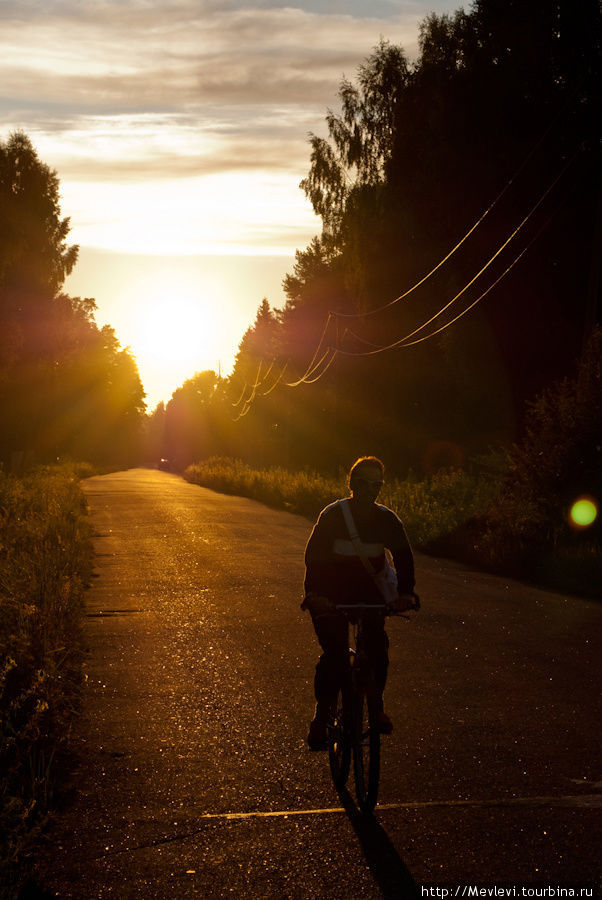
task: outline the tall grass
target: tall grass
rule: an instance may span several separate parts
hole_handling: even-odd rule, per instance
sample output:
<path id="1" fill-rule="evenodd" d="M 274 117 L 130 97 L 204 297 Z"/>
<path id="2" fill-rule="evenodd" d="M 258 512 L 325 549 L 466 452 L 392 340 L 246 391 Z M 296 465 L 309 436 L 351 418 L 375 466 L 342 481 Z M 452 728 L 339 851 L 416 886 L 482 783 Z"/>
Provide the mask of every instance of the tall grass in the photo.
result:
<path id="1" fill-rule="evenodd" d="M 426 547 L 480 514 L 491 504 L 499 488 L 499 480 L 491 477 L 485 478 L 463 471 L 440 472 L 425 480 L 408 479 L 387 481 L 380 500 L 396 511 L 404 523 L 411 542 L 416 547 Z M 190 466 L 184 474 L 189 481 L 226 493 L 245 496 L 313 518 L 327 504 L 348 494 L 346 477 L 343 473 L 337 478 L 328 478 L 314 472 L 293 472 L 282 468 L 254 469 L 242 461 L 220 457 L 214 457 Z"/>
<path id="2" fill-rule="evenodd" d="M 546 512 L 544 500 L 526 498 L 517 492 L 506 455 L 481 459 L 476 471 L 443 471 L 421 480 L 412 477 L 386 482 L 380 500 L 399 514 L 414 548 L 446 557 L 460 560 L 490 571 L 520 578 L 566 592 L 595 597 L 602 591 L 602 554 L 600 550 L 599 530 L 577 535 L 566 527 L 559 538 L 551 527 L 554 523 Z M 326 478 L 315 472 L 292 472 L 282 468 L 256 469 L 239 460 L 215 457 L 190 466 L 184 474 L 189 481 L 226 493 L 242 495 L 313 518 L 330 502 L 348 493 L 345 476 Z"/>
<path id="3" fill-rule="evenodd" d="M 21 479 L 0 472 L 0 831 L 5 838 L 0 851 L 0 884 L 8 892 L 10 880 L 26 855 L 52 801 L 57 781 L 58 759 L 69 738 L 70 725 L 77 703 L 82 657 L 80 628 L 83 588 L 91 572 L 92 551 L 83 495 L 78 484 L 78 474 L 74 466 L 41 469 Z"/>

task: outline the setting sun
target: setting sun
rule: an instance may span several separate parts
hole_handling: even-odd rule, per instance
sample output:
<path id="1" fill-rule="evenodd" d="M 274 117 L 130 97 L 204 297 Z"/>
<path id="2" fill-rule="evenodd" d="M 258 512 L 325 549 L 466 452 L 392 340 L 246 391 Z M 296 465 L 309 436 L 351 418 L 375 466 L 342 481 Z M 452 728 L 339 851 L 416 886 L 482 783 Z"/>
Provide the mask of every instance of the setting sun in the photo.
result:
<path id="1" fill-rule="evenodd" d="M 215 337 L 215 324 L 212 314 L 201 300 L 180 295 L 172 297 L 162 297 L 152 301 L 144 311 L 142 320 L 139 327 L 139 337 L 132 349 L 140 364 L 148 368 L 152 366 L 172 372 L 183 367 L 188 371 L 202 360 L 210 358 Z"/>
<path id="2" fill-rule="evenodd" d="M 149 398 L 149 406 L 153 405 L 154 396 L 157 391 L 164 396 L 188 379 L 197 371 L 219 368 L 220 323 L 215 313 L 216 299 L 204 295 L 199 288 L 192 285 L 174 283 L 171 288 L 161 283 L 146 290 L 143 297 L 130 305 L 130 347 L 139 367 Z"/>

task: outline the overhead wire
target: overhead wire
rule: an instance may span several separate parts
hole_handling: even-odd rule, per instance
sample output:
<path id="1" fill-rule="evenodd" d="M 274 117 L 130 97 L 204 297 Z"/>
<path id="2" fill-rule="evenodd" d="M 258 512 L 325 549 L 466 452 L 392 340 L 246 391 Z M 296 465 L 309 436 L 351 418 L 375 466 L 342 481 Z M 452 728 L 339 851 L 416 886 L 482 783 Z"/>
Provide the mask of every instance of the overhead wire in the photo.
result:
<path id="1" fill-rule="evenodd" d="M 262 380 L 259 386 L 265 381 L 274 366 L 275 362 L 275 358 L 273 358 L 264 374 L 263 373 Z"/>
<path id="2" fill-rule="evenodd" d="M 424 283 L 446 263 L 475 231 L 498 203 L 532 158 L 565 110 L 564 108 L 558 112 L 517 169 L 492 202 L 464 235 L 446 255 L 424 276 L 401 295 L 375 309 L 362 313 L 348 313 L 329 311 L 319 340 L 313 355 L 303 375 L 297 380 L 290 382 L 283 382 L 284 386 L 295 387 L 304 383 L 311 384 L 319 380 L 329 368 L 338 354 L 350 356 L 363 356 L 376 354 L 400 346 L 408 346 L 426 339 L 426 337 L 421 338 L 411 344 L 405 343 L 412 337 L 445 312 L 474 282 L 492 263 L 523 226 L 560 179 L 577 154 L 578 150 L 565 165 L 558 176 L 507 240 L 464 288 L 432 317 L 408 335 L 386 346 L 375 345 L 346 328 L 343 337 L 348 333 L 361 342 L 376 347 L 371 351 L 357 352 L 345 351 L 329 344 L 318 360 L 331 320 L 336 319 L 364 319 L 385 311 L 404 299 Z M 261 361 L 251 393 L 243 405 L 243 410 L 235 420 L 247 414 L 256 395 L 257 390 L 265 381 L 274 364 L 274 359 L 260 382 Z M 465 312 L 469 310 L 495 286 L 521 257 L 522 252 L 511 265 Z M 267 391 L 260 392 L 260 396 L 268 396 L 281 381 L 289 362 L 287 359 L 277 379 Z M 466 313 L 463 312 L 446 325 L 429 335 L 434 336 Z M 233 406 L 237 407 L 241 403 L 248 385 L 245 383 L 240 397 Z M 330 354 L 330 357 L 318 375 L 315 374 Z"/>
<path id="3" fill-rule="evenodd" d="M 286 361 L 278 376 L 270 388 L 265 391 L 259 393 L 260 396 L 267 396 L 272 393 L 272 392 L 281 381 L 288 365 L 288 361 Z M 262 382 L 265 381 L 265 375 Z"/>
<path id="4" fill-rule="evenodd" d="M 251 408 L 252 403 L 247 403 L 243 408 L 239 414 L 233 418 L 233 421 L 238 421 L 242 418 L 247 415 Z"/>
<path id="5" fill-rule="evenodd" d="M 565 107 L 557 112 L 550 123 L 530 150 L 514 173 L 494 199 L 466 233 L 455 245 L 431 270 L 412 286 L 399 296 L 375 309 L 362 313 L 348 313 L 329 311 L 323 330 L 313 355 L 303 375 L 295 381 L 284 383 L 290 387 L 296 387 L 303 383 L 312 383 L 311 377 L 325 358 L 325 354 L 315 363 L 322 346 L 329 326 L 333 318 L 342 319 L 364 319 L 385 311 L 404 299 L 423 284 L 443 266 L 456 252 L 474 232 L 499 202 L 506 192 L 516 180 L 545 140 L 557 121 L 565 111 Z"/>
<path id="6" fill-rule="evenodd" d="M 482 274 L 486 271 L 524 226 L 554 188 L 578 155 L 581 150 L 577 150 L 565 163 L 560 172 L 540 197 L 536 203 L 509 236 L 476 274 L 459 292 L 430 318 L 408 334 L 387 345 L 373 345 L 376 349 L 363 351 L 347 351 L 339 348 L 337 352 L 344 356 L 365 356 L 374 355 L 406 344 L 408 340 L 428 326 L 441 315 L 467 291 Z M 346 331 L 357 339 L 366 343 L 372 344 L 354 333 L 350 328 Z"/>
<path id="7" fill-rule="evenodd" d="M 339 318 L 367 318 L 380 313 L 390 308 L 408 296 L 423 284 L 445 264 L 475 231 L 498 203 L 518 177 L 547 137 L 561 115 L 564 114 L 565 108 L 562 108 L 555 116 L 509 180 L 491 203 L 465 234 L 445 256 L 425 275 L 402 294 L 377 308 L 361 313 L 347 313 L 329 312 L 329 316 L 335 316 Z"/>
<path id="8" fill-rule="evenodd" d="M 247 414 L 255 397 L 257 389 L 260 383 L 259 379 L 263 363 L 264 361 L 260 360 L 254 385 L 252 387 L 251 392 L 244 403 L 241 412 L 233 419 L 235 422 Z M 247 386 L 247 383 L 245 383 L 245 390 Z"/>
<path id="9" fill-rule="evenodd" d="M 452 325 L 465 315 L 479 303 L 484 299 L 511 270 L 527 252 L 556 215 L 563 204 L 560 204 L 554 212 L 544 223 L 526 245 L 500 275 L 471 303 L 455 317 L 434 331 L 415 340 L 401 345 L 404 347 L 412 346 L 432 338 Z"/>
<path id="10" fill-rule="evenodd" d="M 315 363 L 327 333 L 328 327 L 333 317 L 333 313 L 329 312 L 321 335 L 315 351 L 308 365 L 304 374 L 298 380 L 291 382 L 285 382 L 285 385 L 289 387 L 295 387 L 305 382 L 306 377 L 311 374 L 315 369 Z M 316 364 L 319 365 L 323 358 Z"/>
<path id="11" fill-rule="evenodd" d="M 239 406 L 242 401 L 246 391 L 248 383 L 245 380 L 240 396 L 237 401 L 232 403 L 232 406 L 236 408 L 238 406 Z"/>
<path id="12" fill-rule="evenodd" d="M 336 349 L 331 351 L 327 351 L 321 359 L 319 363 L 314 367 L 314 373 L 318 368 L 319 366 L 331 352 L 330 358 L 322 370 L 317 376 L 313 377 L 306 377 L 303 383 L 307 384 L 311 384 L 317 382 L 325 373 L 330 367 L 336 357 L 337 353 Z"/>

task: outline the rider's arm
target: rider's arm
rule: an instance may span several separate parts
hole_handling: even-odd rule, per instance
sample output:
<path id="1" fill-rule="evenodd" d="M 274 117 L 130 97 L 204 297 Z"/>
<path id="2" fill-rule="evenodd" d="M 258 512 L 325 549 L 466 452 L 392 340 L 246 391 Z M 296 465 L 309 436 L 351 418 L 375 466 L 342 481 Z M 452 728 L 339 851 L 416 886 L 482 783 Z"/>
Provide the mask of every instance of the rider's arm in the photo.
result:
<path id="1" fill-rule="evenodd" d="M 313 529 L 307 544 L 305 553 L 306 573 L 304 585 L 305 591 L 305 598 L 301 608 L 309 610 L 314 618 L 333 613 L 333 604 L 326 594 L 329 593 L 328 586 L 328 572 L 332 559 L 332 535 L 328 515 L 323 511 Z"/>
<path id="2" fill-rule="evenodd" d="M 324 592 L 327 571 L 332 562 L 332 532 L 327 511 L 322 511 L 313 529 L 307 544 L 305 552 L 306 575 L 304 584 L 306 596 L 313 593 L 320 594 Z"/>

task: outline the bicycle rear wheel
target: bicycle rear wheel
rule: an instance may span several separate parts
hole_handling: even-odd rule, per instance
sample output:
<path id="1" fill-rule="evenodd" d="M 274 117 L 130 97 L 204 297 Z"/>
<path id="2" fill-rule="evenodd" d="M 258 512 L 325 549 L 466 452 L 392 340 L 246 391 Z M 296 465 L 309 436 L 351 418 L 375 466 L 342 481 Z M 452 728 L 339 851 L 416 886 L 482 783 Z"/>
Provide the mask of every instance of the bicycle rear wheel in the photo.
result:
<path id="1" fill-rule="evenodd" d="M 380 771 L 380 733 L 378 725 L 379 706 L 375 692 L 362 685 L 357 685 L 354 697 L 353 724 L 353 743 L 354 773 L 357 801 L 361 812 L 367 814 L 372 812 L 377 802 Z"/>
<path id="2" fill-rule="evenodd" d="M 329 759 L 332 778 L 337 790 L 342 790 L 345 786 L 350 771 L 351 747 L 349 728 L 350 710 L 346 692 L 340 690 L 337 695 L 336 703 L 328 723 L 328 739 Z"/>

